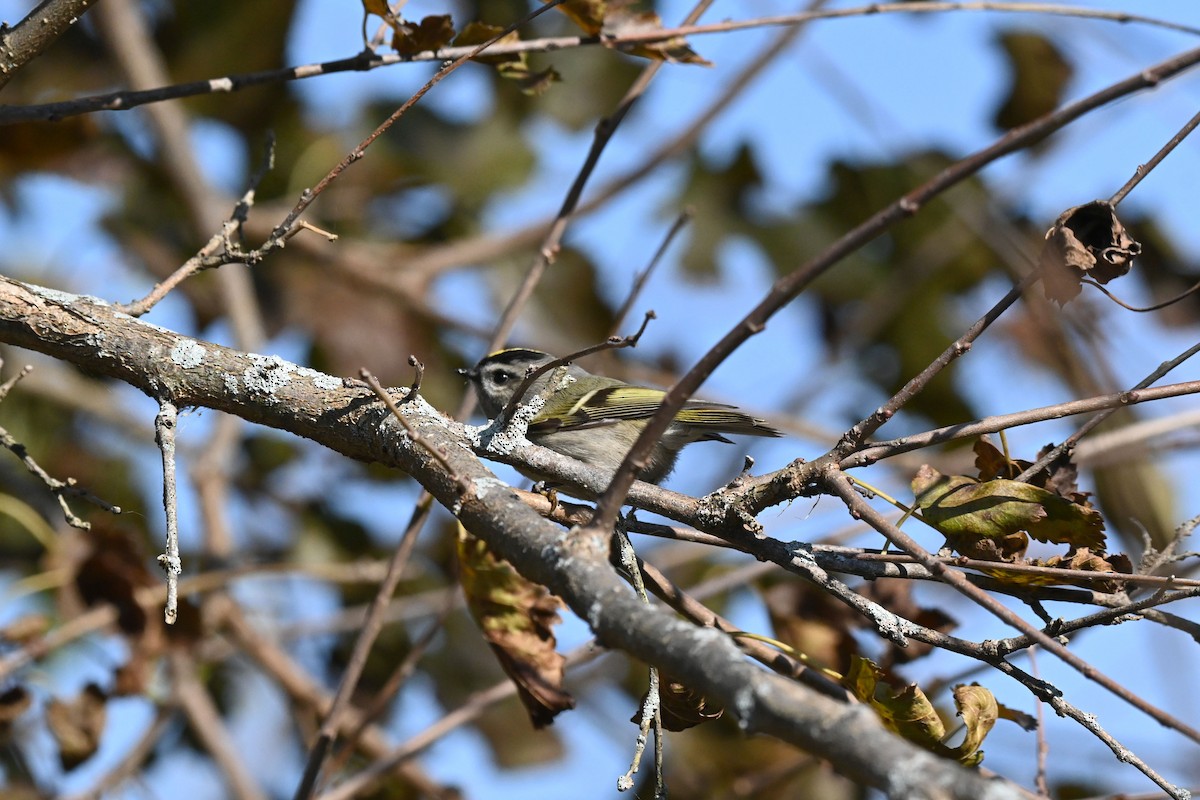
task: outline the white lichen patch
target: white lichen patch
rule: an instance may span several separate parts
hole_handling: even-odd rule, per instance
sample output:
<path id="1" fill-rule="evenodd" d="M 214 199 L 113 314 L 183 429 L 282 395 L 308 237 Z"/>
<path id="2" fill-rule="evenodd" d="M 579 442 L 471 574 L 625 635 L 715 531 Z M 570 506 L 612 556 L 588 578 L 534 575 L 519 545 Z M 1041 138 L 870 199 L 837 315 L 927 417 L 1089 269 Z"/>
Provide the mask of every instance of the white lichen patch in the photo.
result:
<path id="1" fill-rule="evenodd" d="M 85 301 L 100 306 L 109 306 L 108 302 L 100 298 L 88 295 L 75 294 L 51 288 L 29 284 L 22 285 L 33 294 L 59 304 L 68 305 L 81 301 Z"/>
<path id="2" fill-rule="evenodd" d="M 519 447 L 529 444 L 526 434 L 530 423 L 541 410 L 545 403 L 541 397 L 533 397 L 529 402 L 518 407 L 509 424 L 501 429 L 496 429 L 496 421 L 492 420 L 489 425 L 479 431 L 480 442 L 487 451 L 499 455 L 508 455 Z"/>
<path id="3" fill-rule="evenodd" d="M 292 377 L 300 368 L 296 365 L 277 356 L 265 356 L 256 354 L 249 357 L 253 365 L 244 370 L 242 378 L 247 389 L 254 394 L 272 395 L 290 383 Z"/>
<path id="4" fill-rule="evenodd" d="M 206 349 L 192 339 L 180 339 L 172 348 L 169 356 L 172 363 L 184 368 L 193 368 L 201 364 L 206 354 Z"/>
<path id="5" fill-rule="evenodd" d="M 228 393 L 232 395 L 237 395 L 241 390 L 239 380 L 236 375 L 227 373 L 224 377 L 225 388 Z"/>
<path id="6" fill-rule="evenodd" d="M 511 491 L 511 487 L 503 481 L 494 477 L 477 477 L 471 481 L 476 497 L 482 500 L 486 498 L 489 493 L 495 490 L 501 490 L 507 493 Z"/>
<path id="7" fill-rule="evenodd" d="M 462 428 L 466 440 L 461 446 L 469 451 L 481 446 L 481 436 L 483 431 L 487 429 L 488 425 L 477 426 L 467 425 L 463 425 Z"/>
<path id="8" fill-rule="evenodd" d="M 316 388 L 324 390 L 331 390 L 341 388 L 342 384 L 342 380 L 334 376 L 306 367 L 300 367 L 295 370 L 296 376 L 310 379 Z"/>

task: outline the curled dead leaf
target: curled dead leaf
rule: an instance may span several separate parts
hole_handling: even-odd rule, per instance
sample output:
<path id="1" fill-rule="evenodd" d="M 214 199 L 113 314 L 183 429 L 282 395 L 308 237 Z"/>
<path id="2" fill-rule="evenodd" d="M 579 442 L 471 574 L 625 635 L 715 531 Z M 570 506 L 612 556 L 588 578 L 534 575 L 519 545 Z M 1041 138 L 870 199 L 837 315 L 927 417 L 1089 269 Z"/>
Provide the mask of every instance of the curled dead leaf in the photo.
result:
<path id="1" fill-rule="evenodd" d="M 556 715 L 575 706 L 575 699 L 562 688 L 565 658 L 555 650 L 556 641 L 552 627 L 560 621 L 558 612 L 562 602 L 541 585 L 528 581 L 506 562 L 496 557 L 481 539 L 476 538 L 460 526 L 458 540 L 461 581 L 468 607 L 504 670 L 517 687 L 518 695 L 535 727 L 540 728 L 550 724 Z"/>
<path id="2" fill-rule="evenodd" d="M 663 728 L 675 732 L 686 730 L 706 722 L 718 719 L 723 715 L 723 706 L 715 702 L 700 692 L 665 674 L 660 674 L 660 685 L 661 717 Z M 646 698 L 644 694 L 638 710 L 631 719 L 631 723 L 640 724 Z"/>
<path id="3" fill-rule="evenodd" d="M 1039 260 L 1045 295 L 1062 306 L 1079 295 L 1084 277 L 1103 284 L 1124 275 L 1130 270 L 1133 261 L 1141 252 L 1141 245 L 1131 237 L 1117 217 L 1113 206 L 1108 201 L 1098 200 L 1066 210 L 1049 230 Z"/>

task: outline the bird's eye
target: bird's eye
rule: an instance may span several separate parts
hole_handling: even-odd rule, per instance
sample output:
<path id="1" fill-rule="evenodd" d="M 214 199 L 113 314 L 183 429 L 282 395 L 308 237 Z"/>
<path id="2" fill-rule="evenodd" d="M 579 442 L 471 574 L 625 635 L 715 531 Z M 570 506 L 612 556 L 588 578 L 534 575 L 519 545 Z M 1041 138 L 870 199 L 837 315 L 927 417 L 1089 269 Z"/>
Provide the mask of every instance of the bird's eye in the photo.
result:
<path id="1" fill-rule="evenodd" d="M 513 373 L 505 371 L 498 371 L 493 376 L 493 382 L 498 385 L 502 385 L 507 383 L 514 377 Z"/>

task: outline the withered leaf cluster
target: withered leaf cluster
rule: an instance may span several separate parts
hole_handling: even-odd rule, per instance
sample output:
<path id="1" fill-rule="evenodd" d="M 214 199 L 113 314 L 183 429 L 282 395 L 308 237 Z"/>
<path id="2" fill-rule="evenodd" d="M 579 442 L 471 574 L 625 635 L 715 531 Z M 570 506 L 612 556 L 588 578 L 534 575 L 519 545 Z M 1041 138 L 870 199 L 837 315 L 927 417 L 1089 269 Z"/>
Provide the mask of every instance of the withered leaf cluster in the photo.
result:
<path id="1" fill-rule="evenodd" d="M 1113 573 L 1132 573 L 1131 561 L 1123 554 L 1107 555 L 1103 518 L 1090 502 L 1088 493 L 1078 491 L 1075 481 L 1076 468 L 1067 458 L 1060 458 L 1047 469 L 1033 475 L 1029 483 L 1012 480 L 1033 462 L 1010 459 L 984 439 L 975 443 L 977 475 L 973 476 L 947 476 L 925 464 L 911 483 L 923 520 L 937 528 L 946 538 L 947 545 L 961 555 L 986 561 Z M 1067 553 L 1043 560 L 1025 558 L 1031 538 L 1043 542 L 1069 545 Z M 1070 583 L 1074 580 L 997 570 L 988 574 L 1015 582 L 1034 584 Z"/>
<path id="2" fill-rule="evenodd" d="M 1066 210 L 1056 221 L 1047 233 L 1039 262 L 1046 297 L 1064 306 L 1080 293 L 1083 280 L 1090 279 L 1102 285 L 1128 273 L 1134 260 L 1141 252 L 1141 244 L 1133 239 L 1117 217 L 1113 206 L 1107 201 L 1097 200 Z"/>

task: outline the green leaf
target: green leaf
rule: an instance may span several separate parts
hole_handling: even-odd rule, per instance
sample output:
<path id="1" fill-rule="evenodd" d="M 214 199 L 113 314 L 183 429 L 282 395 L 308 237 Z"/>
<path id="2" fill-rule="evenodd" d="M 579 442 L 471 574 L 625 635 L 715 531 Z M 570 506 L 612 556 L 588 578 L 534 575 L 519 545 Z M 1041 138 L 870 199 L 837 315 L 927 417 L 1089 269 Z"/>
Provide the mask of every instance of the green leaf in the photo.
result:
<path id="1" fill-rule="evenodd" d="M 1011 31 L 1001 35 L 998 42 L 1007 55 L 1010 72 L 1010 81 L 1007 93 L 995 115 L 994 124 L 1001 130 L 1014 128 L 1052 111 L 1060 105 L 1066 88 L 1074 71 L 1055 43 L 1039 33 Z"/>
<path id="2" fill-rule="evenodd" d="M 1061 543 L 1103 551 L 1105 544 L 1103 519 L 1095 509 L 1071 501 L 1046 490 L 1028 484 L 1002 479 L 981 482 L 966 476 L 945 476 L 925 464 L 911 483 L 918 505 L 922 510 L 922 518 L 950 538 L 1001 540 L 1015 533 L 1024 532 L 1038 541 Z"/>

